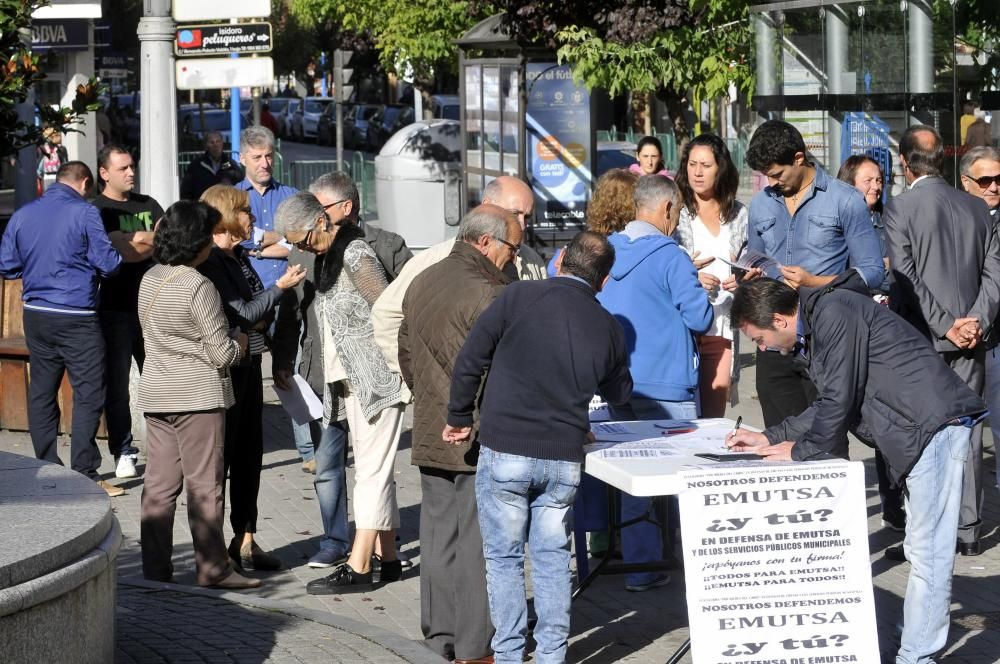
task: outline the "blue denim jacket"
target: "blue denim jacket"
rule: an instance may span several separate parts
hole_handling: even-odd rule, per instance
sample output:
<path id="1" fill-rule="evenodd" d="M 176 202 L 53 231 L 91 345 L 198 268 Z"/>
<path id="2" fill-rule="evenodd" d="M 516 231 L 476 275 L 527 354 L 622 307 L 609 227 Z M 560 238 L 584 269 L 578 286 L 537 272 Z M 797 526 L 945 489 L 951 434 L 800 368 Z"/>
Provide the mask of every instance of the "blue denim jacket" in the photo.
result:
<path id="1" fill-rule="evenodd" d="M 749 207 L 748 248 L 765 253 L 785 266 L 799 266 L 817 276 L 837 275 L 852 267 L 858 271 L 869 287 L 876 287 L 882 283 L 885 273 L 879 241 L 863 198 L 853 187 L 831 177 L 817 165 L 814 185 L 793 216 L 789 215 L 783 196 L 769 186 L 754 196 Z M 766 276 L 781 279 L 780 272 L 774 271 Z"/>

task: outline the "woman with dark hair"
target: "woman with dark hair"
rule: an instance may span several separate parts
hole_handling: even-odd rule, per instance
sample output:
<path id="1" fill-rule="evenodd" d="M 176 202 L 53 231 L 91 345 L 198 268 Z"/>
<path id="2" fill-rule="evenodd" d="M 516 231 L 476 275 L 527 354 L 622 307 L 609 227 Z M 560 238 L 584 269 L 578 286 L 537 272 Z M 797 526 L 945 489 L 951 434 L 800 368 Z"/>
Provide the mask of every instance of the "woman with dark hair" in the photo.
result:
<path id="1" fill-rule="evenodd" d="M 885 183 L 881 166 L 873 159 L 864 155 L 851 155 L 842 165 L 837 175 L 838 179 L 851 185 L 861 193 L 868 208 L 873 226 L 879 239 L 880 249 L 886 269 L 885 278 L 880 286 L 872 288 L 876 301 L 887 304 L 890 284 L 889 279 L 889 265 L 885 235 L 885 229 L 881 219 L 883 208 L 882 196 Z"/>
<path id="2" fill-rule="evenodd" d="M 887 305 L 891 282 L 884 226 L 881 219 L 883 208 L 882 196 L 885 184 L 883 173 L 879 164 L 867 155 L 852 155 L 845 160 L 837 174 L 838 179 L 855 187 L 863 197 L 871 215 L 871 220 L 879 239 L 880 249 L 886 269 L 885 277 L 880 285 L 871 289 L 874 301 Z M 885 460 L 880 451 L 875 449 L 875 462 L 882 513 L 882 525 L 901 533 L 905 528 L 905 516 L 902 490 L 892 485 Z"/>
<path id="3" fill-rule="evenodd" d="M 188 517 L 191 530 L 199 585 L 235 589 L 258 587 L 260 582 L 235 573 L 227 555 L 223 533 L 224 495 L 223 451 L 225 412 L 234 402 L 228 371 L 246 354 L 247 338 L 245 334 L 230 336 L 217 289 L 195 269 L 208 255 L 212 246 L 212 230 L 219 219 L 219 213 L 203 203 L 180 201 L 169 207 L 156 229 L 153 259 L 156 264 L 142 278 L 137 305 L 146 347 L 146 360 L 140 380 L 138 406 L 144 413 L 147 431 L 147 465 L 141 501 L 141 547 L 144 578 L 168 583 L 172 578 L 172 533 L 177 497 L 186 484 Z"/>
<path id="4" fill-rule="evenodd" d="M 682 196 L 682 206 L 675 238 L 690 254 L 714 309 L 715 320 L 709 332 L 699 338 L 700 369 L 699 388 L 702 417 L 721 417 L 725 414 L 727 399 L 731 396 L 735 405 L 737 392 L 733 387 L 738 379 L 738 335 L 734 335 L 729 323 L 729 310 L 737 281 L 728 265 L 716 256 L 735 261 L 746 247 L 747 239 L 748 210 L 735 199 L 739 184 L 738 172 L 724 141 L 716 135 L 705 133 L 694 138 L 684 148 L 680 162 L 681 166 L 675 180 Z"/>
<path id="5" fill-rule="evenodd" d="M 261 356 L 266 349 L 265 332 L 273 319 L 274 309 L 284 291 L 299 284 L 305 278 L 305 271 L 296 265 L 290 266 L 271 288 L 265 289 L 240 243 L 252 237 L 253 221 L 248 192 L 228 185 L 213 185 L 202 194 L 201 200 L 219 212 L 219 219 L 212 231 L 213 246 L 208 257 L 197 269 L 215 285 L 221 297 L 224 312 L 230 328 L 240 330 L 249 336 L 249 348 L 245 358 L 231 372 L 235 403 L 227 413 L 224 460 L 229 479 L 230 521 L 234 534 L 228 548 L 230 557 L 240 570 L 277 570 L 282 566 L 278 559 L 260 548 L 253 536 L 256 531 L 257 505 L 263 456 L 263 433 L 262 424 L 263 396 Z"/>
<path id="6" fill-rule="evenodd" d="M 663 150 L 661 142 L 655 136 L 644 136 L 638 143 L 636 153 L 637 163 L 630 166 L 629 171 L 639 176 L 657 174 L 672 178 L 673 174 L 666 169 L 663 159 Z"/>

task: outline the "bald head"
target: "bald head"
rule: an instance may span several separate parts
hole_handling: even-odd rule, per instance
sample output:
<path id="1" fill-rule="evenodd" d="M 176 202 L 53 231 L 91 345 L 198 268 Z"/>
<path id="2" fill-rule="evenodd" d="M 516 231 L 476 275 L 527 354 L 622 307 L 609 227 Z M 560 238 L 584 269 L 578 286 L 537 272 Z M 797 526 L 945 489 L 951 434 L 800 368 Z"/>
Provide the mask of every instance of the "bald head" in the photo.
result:
<path id="1" fill-rule="evenodd" d="M 938 176 L 943 172 L 944 156 L 943 142 L 939 133 L 932 127 L 925 125 L 914 125 L 907 129 L 901 137 L 899 145 L 900 157 L 906 179 L 911 183 L 918 178 L 926 175 Z"/>
<path id="2" fill-rule="evenodd" d="M 534 206 L 534 197 L 530 187 L 521 180 L 515 177 L 504 175 L 495 179 L 488 184 L 483 193 L 483 203 L 493 204 L 517 216 L 522 232 L 530 222 Z"/>

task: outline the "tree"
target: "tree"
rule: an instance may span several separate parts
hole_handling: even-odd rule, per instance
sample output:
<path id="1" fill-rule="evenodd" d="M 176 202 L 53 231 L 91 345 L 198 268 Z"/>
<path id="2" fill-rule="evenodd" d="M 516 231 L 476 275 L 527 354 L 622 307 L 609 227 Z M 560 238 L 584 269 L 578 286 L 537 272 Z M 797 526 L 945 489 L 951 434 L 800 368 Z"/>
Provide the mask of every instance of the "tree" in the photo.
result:
<path id="1" fill-rule="evenodd" d="M 559 62 L 570 64 L 575 78 L 590 87 L 604 89 L 612 96 L 630 93 L 641 116 L 651 94 L 662 93 L 669 99 L 680 99 L 692 93 L 695 106 L 701 100 L 728 95 L 730 84 L 748 96 L 753 92 L 754 72 L 751 62 L 752 36 L 747 2 L 740 0 L 621 0 L 615 3 L 587 0 L 571 3 L 555 0 L 502 0 L 497 4 L 504 12 L 503 24 L 506 31 L 523 44 L 541 44 L 556 50 Z M 487 6 L 490 0 L 475 0 L 478 5 Z"/>
<path id="2" fill-rule="evenodd" d="M 78 86 L 71 108 L 54 109 L 46 105 L 36 105 L 36 113 L 40 120 L 40 125 L 18 119 L 17 105 L 25 101 L 32 85 L 46 78 L 44 71 L 48 58 L 30 52 L 22 38 L 23 31 L 29 29 L 32 12 L 40 6 L 47 4 L 47 0 L 0 0 L 0 126 L 0 156 L 10 156 L 26 146 L 41 144 L 44 139 L 42 133 L 44 127 L 51 126 L 62 132 L 81 131 L 70 125 L 83 125 L 83 114 L 98 109 L 96 80 L 92 78 L 87 84 Z"/>
<path id="3" fill-rule="evenodd" d="M 469 0 L 290 0 L 293 13 L 306 22 L 325 23 L 338 26 L 340 30 L 370 39 L 378 55 L 379 63 L 386 71 L 401 74 L 412 73 L 417 80 L 430 80 L 435 69 L 443 67 L 453 70 L 457 67 L 457 48 L 453 42 L 477 22 L 490 14 L 471 10 Z"/>

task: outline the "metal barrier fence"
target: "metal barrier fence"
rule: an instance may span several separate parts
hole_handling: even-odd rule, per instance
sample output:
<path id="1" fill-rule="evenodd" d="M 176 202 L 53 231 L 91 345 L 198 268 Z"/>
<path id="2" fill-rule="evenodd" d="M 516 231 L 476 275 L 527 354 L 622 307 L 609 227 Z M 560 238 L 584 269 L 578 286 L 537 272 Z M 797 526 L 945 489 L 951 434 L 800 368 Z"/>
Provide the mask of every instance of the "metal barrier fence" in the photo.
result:
<path id="1" fill-rule="evenodd" d="M 361 212 L 366 217 L 377 213 L 374 160 L 366 157 L 365 153 L 355 151 L 353 158 L 344 162 L 344 170 L 354 181 L 359 191 Z M 318 176 L 337 171 L 337 165 L 335 160 L 302 160 L 289 163 L 289 175 L 287 183 L 291 186 L 305 190 Z"/>

